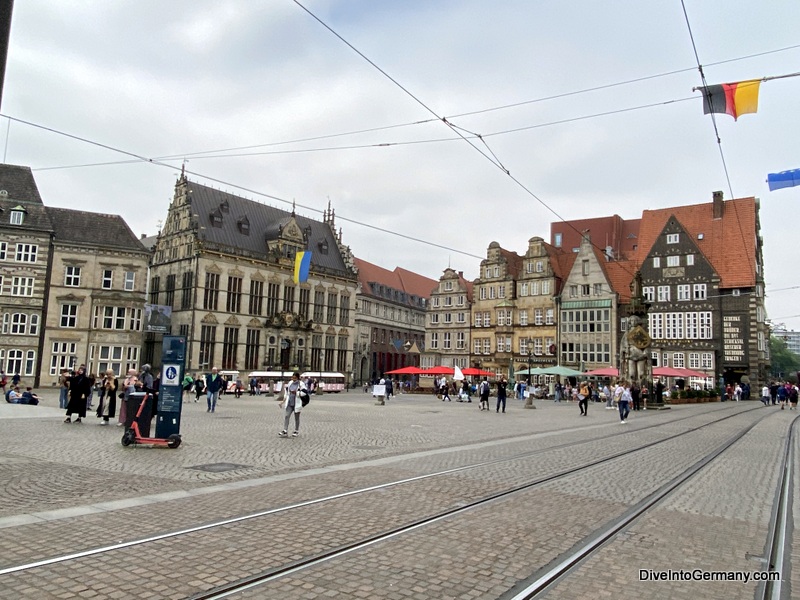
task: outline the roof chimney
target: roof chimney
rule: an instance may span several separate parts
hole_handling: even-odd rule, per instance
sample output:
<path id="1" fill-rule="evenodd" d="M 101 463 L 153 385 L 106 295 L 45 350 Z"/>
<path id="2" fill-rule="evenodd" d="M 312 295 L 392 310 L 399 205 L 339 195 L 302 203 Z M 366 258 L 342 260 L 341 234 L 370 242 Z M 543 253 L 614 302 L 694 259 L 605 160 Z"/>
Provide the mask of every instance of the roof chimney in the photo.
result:
<path id="1" fill-rule="evenodd" d="M 712 195 L 713 199 L 712 206 L 712 214 L 714 219 L 719 219 L 723 217 L 724 212 L 724 208 L 723 191 L 715 191 Z"/>

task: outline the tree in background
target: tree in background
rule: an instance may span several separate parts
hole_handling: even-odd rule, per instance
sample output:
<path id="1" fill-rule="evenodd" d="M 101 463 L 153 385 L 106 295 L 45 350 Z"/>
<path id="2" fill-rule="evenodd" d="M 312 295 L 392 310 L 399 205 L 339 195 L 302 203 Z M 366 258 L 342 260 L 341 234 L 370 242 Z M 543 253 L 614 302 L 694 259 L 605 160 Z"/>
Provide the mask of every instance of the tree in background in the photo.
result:
<path id="1" fill-rule="evenodd" d="M 785 341 L 779 337 L 771 336 L 770 343 L 771 373 L 773 377 L 796 381 L 797 377 L 797 371 L 800 371 L 800 356 L 789 350 Z"/>

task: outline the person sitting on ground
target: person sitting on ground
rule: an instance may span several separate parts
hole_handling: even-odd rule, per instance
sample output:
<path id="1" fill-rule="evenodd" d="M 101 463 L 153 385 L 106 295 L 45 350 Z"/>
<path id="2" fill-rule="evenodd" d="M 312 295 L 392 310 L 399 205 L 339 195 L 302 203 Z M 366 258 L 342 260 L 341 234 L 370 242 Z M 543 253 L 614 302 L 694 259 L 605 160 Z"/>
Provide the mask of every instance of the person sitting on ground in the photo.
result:
<path id="1" fill-rule="evenodd" d="M 19 388 L 13 385 L 6 394 L 6 401 L 9 403 L 18 403 L 18 401 L 21 396 L 19 392 Z"/>
<path id="2" fill-rule="evenodd" d="M 21 397 L 18 402 L 19 404 L 38 405 L 39 403 L 39 399 L 38 395 L 33 393 L 31 387 L 27 387 L 25 392 L 22 393 Z"/>

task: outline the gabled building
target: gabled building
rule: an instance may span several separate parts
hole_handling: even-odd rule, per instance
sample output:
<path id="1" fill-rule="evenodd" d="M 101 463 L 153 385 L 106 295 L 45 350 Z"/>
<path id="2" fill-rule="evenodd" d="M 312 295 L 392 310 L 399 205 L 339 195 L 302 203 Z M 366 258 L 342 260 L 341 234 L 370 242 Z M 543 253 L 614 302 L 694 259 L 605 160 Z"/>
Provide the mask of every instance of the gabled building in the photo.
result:
<path id="1" fill-rule="evenodd" d="M 473 282 L 472 329 L 472 366 L 513 378 L 515 359 L 514 340 L 515 336 L 514 323 L 514 315 L 516 308 L 516 287 L 522 265 L 522 257 L 515 253 L 504 249 L 496 242 L 491 242 L 487 250 L 487 258 L 481 261 L 479 278 Z"/>
<path id="2" fill-rule="evenodd" d="M 358 274 L 358 288 L 356 304 L 355 325 L 356 330 L 355 345 L 354 380 L 357 385 L 380 377 L 388 371 L 409 366 L 419 366 L 421 352 L 425 351 L 425 321 L 429 298 L 436 284 L 434 280 L 398 267 L 391 271 L 356 257 L 354 261 Z"/>
<path id="3" fill-rule="evenodd" d="M 48 295 L 48 277 L 51 254 L 52 223 L 43 203 L 30 168 L 22 166 L 2 164 L 0 168 L 0 310 L 3 336 L 0 340 L 0 368 L 10 377 L 18 373 L 26 384 L 38 386 L 42 359 L 42 343 Z"/>
<path id="4" fill-rule="evenodd" d="M 285 369 L 352 372 L 357 278 L 352 256 L 336 231 L 333 211 L 327 209 L 321 222 L 189 181 L 182 173 L 175 187 L 175 193 L 157 241 L 151 268 L 149 303 L 171 309 L 170 333 L 187 337 L 187 369 L 192 371 L 217 368 L 242 371 Z M 301 251 L 312 251 L 308 280 L 297 284 L 293 279 L 296 254 Z M 145 344 L 145 360 L 159 364 L 160 340 L 158 334 L 148 334 Z"/>
<path id="5" fill-rule="evenodd" d="M 465 279 L 461 271 L 457 272 L 448 266 L 432 291 L 428 311 L 426 361 L 427 366 L 439 365 L 450 367 L 458 366 L 463 369 L 470 366 L 470 327 L 473 284 Z"/>
<path id="6" fill-rule="evenodd" d="M 110 369 L 119 377 L 132 368 L 139 370 L 143 336 L 143 317 L 150 253 L 120 216 L 48 207 L 47 212 L 53 227 L 52 264 L 49 275 L 49 290 L 44 332 L 43 357 L 46 362 L 41 374 L 41 385 L 56 385 L 61 369 L 74 368 L 79 364 L 86 364 L 87 373 L 98 375 Z"/>
<path id="7" fill-rule="evenodd" d="M 768 340 L 769 335 L 764 304 L 764 273 L 757 199 L 751 197 L 724 201 L 721 192 L 714 192 L 712 202 L 643 212 L 640 233 L 640 259 L 644 290 L 651 305 L 649 315 L 649 331 L 653 341 L 653 365 L 688 368 L 706 373 L 706 377 L 692 382 L 712 386 L 723 376 L 727 384 L 748 380 L 753 387 L 766 381 L 769 355 Z"/>
<path id="8" fill-rule="evenodd" d="M 559 346 L 559 365 L 581 370 L 587 370 L 617 365 L 618 333 L 618 296 L 612 285 L 606 268 L 607 256 L 591 244 L 590 232 L 585 232 L 573 264 L 565 281 L 559 300 L 560 327 Z"/>
<path id="9" fill-rule="evenodd" d="M 563 267 L 574 259 L 574 254 L 560 251 L 547 243 L 540 237 L 532 237 L 528 243 L 528 248 L 522 259 L 522 268 L 516 283 L 516 306 L 514 346 L 518 356 L 517 368 L 526 365 L 542 367 L 557 365 L 557 357 L 558 318 L 555 299 L 561 292 L 564 274 L 570 272 Z"/>

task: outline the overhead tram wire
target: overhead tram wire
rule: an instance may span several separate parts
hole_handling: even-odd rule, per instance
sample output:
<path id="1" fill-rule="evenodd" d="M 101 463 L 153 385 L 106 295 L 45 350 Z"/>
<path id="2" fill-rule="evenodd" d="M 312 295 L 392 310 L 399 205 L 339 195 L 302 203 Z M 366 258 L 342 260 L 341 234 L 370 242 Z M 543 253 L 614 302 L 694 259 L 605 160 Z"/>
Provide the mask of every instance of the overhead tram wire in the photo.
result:
<path id="1" fill-rule="evenodd" d="M 440 117 L 429 107 L 351 44 L 297 0 L 292 1 L 301 8 L 325 28 L 392 82 L 415 101 L 432 114 L 437 117 L 452 130 L 459 134 L 457 129 L 444 117 Z M 497 168 L 501 170 L 515 183 L 542 206 L 554 215 L 562 222 L 572 229 L 583 238 L 583 233 L 563 217 L 553 208 L 540 198 L 500 163 L 485 153 L 468 139 L 462 135 L 461 137 L 472 147 Z M 603 248 L 589 240 L 590 245 L 601 252 L 605 252 Z M 626 265 L 619 263 L 632 278 L 635 274 L 628 269 Z M 481 139 L 486 146 L 485 139 Z"/>
<path id="2" fill-rule="evenodd" d="M 416 121 L 338 133 L 321 135 L 282 141 L 176 154 L 153 157 L 157 160 L 181 160 L 189 158 L 200 158 L 205 155 L 300 143 L 348 136 L 431 123 L 440 120 L 433 118 Z M 497 111 L 602 90 L 692 71 L 697 67 L 689 67 L 602 85 L 504 105 L 455 114 L 448 117 L 451 119 Z M 709 63 L 705 66 L 716 66 L 800 48 L 800 44 Z M 138 163 L 140 160 L 126 160 L 40 168 L 36 170 L 50 170 Z M 591 118 L 596 115 L 574 118 L 530 127 L 539 127 Z M 610 113 L 600 113 L 595 116 L 602 116 Z M 484 134 L 484 137 L 497 134 Z M 403 142 L 409 144 L 415 142 Z"/>
<path id="3" fill-rule="evenodd" d="M 391 147 L 457 141 L 462 141 L 463 137 L 451 137 L 395 142 L 381 142 L 370 144 L 312 148 L 289 150 L 280 150 L 226 154 L 187 155 L 183 156 L 175 155 L 153 157 L 152 160 L 194 160 L 294 154 L 316 152 Z M 687 101 L 697 101 L 696 95 L 682 98 L 618 109 L 552 121 L 484 134 L 477 134 L 454 125 L 463 131 L 468 132 L 470 138 L 482 140 L 486 138 L 509 134 L 557 125 L 603 117 L 662 106 Z M 41 167 L 32 170 L 37 171 L 60 170 L 66 169 L 139 163 L 139 160 L 130 160 Z"/>
<path id="4" fill-rule="evenodd" d="M 684 0 L 680 0 L 697 66 L 701 79 L 704 88 L 703 93 L 709 97 L 709 105 L 711 105 L 709 88 L 699 56 Z M 724 171 L 730 194 L 732 201 L 736 198 L 733 190 L 727 165 L 723 150 L 714 112 L 709 110 Z M 738 210 L 735 203 L 731 203 L 733 208 L 741 240 L 745 239 Z M 755 269 L 751 257 L 747 254 L 748 267 L 752 272 Z"/>
<path id="5" fill-rule="evenodd" d="M 48 127 L 5 115 L 0 115 L 19 123 L 21 123 L 92 145 L 135 158 L 142 162 L 175 170 L 176 166 L 132 152 Z M 323 214 L 323 210 L 259 191 L 188 169 L 184 169 L 185 173 L 232 188 L 289 205 L 299 207 L 315 213 Z M 457 253 L 464 256 L 481 260 L 486 257 L 476 255 L 468 252 L 401 233 L 391 230 L 384 229 L 380 231 L 390 235 Z M 366 223 L 337 214 L 337 219 L 374 230 L 374 225 Z"/>

